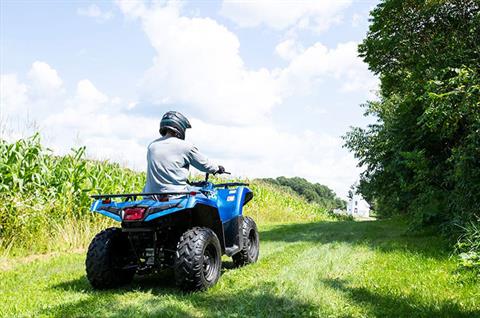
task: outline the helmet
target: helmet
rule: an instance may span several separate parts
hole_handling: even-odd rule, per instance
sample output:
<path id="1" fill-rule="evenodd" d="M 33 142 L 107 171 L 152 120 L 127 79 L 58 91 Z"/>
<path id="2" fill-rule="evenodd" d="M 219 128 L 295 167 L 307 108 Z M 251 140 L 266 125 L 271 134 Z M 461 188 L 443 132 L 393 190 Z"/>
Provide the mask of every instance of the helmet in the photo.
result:
<path id="1" fill-rule="evenodd" d="M 191 128 L 191 124 L 185 116 L 178 112 L 174 111 L 170 111 L 165 113 L 162 118 L 160 123 L 160 127 L 159 131 L 162 136 L 165 136 L 168 130 L 172 131 L 177 137 L 183 140 L 185 139 L 185 133 L 186 129 Z"/>

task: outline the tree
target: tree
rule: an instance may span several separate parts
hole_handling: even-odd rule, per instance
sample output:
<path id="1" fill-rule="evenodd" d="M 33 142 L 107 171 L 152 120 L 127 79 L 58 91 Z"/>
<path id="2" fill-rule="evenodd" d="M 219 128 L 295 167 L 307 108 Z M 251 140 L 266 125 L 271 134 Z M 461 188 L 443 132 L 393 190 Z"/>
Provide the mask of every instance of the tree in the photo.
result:
<path id="1" fill-rule="evenodd" d="M 378 101 L 371 101 L 366 104 L 366 114 L 375 116 L 378 121 L 365 129 L 353 128 L 345 137 L 345 144 L 360 160 L 360 165 L 366 169 L 361 176 L 359 191 L 370 202 L 375 201 L 378 212 L 384 215 L 405 214 L 418 224 L 450 224 L 455 220 L 469 220 L 480 210 L 480 1 L 468 0 L 384 0 L 371 12 L 372 22 L 367 37 L 359 47 L 359 53 L 372 71 L 380 77 L 381 83 Z"/>

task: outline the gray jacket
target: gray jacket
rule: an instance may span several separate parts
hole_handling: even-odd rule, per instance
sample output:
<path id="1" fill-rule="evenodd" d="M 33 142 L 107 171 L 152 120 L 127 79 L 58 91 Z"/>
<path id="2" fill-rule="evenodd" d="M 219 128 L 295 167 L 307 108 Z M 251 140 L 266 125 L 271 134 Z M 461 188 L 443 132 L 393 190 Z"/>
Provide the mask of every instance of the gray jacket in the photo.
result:
<path id="1" fill-rule="evenodd" d="M 147 174 L 146 183 L 143 192 L 146 193 L 171 192 L 179 192 L 187 190 L 187 180 L 189 173 L 189 166 L 191 165 L 201 171 L 212 173 L 218 171 L 218 165 L 211 162 L 202 154 L 198 150 L 193 144 L 175 137 L 163 137 L 154 141 L 148 146 L 147 159 Z"/>

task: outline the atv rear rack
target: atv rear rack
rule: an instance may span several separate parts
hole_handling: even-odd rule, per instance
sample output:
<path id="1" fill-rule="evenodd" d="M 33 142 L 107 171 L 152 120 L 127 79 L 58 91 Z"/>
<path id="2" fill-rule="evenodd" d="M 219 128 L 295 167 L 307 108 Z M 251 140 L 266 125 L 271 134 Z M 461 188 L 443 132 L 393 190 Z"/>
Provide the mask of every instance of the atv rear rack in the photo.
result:
<path id="1" fill-rule="evenodd" d="M 192 195 L 198 191 L 192 190 L 193 191 L 173 192 L 169 192 L 147 193 L 138 193 L 116 194 L 103 194 L 91 195 L 90 197 L 94 199 L 98 199 L 119 198 L 134 198 L 135 199 L 140 196 L 146 197 L 147 196 L 153 196 L 157 195 L 161 196 L 172 195 Z M 231 183 L 214 184 L 214 188 L 219 188 L 223 187 L 226 188 L 236 186 L 248 186 L 248 183 L 235 182 Z"/>
<path id="2" fill-rule="evenodd" d="M 196 193 L 195 191 L 186 191 L 182 192 L 170 192 L 148 193 L 139 193 L 117 194 L 105 194 L 91 195 L 91 198 L 96 199 L 120 198 L 124 197 L 128 199 L 132 197 L 135 201 L 137 197 L 142 196 L 144 197 L 149 196 L 153 196 L 157 195 L 161 196 L 172 195 L 193 195 L 193 193 L 197 194 Z"/>

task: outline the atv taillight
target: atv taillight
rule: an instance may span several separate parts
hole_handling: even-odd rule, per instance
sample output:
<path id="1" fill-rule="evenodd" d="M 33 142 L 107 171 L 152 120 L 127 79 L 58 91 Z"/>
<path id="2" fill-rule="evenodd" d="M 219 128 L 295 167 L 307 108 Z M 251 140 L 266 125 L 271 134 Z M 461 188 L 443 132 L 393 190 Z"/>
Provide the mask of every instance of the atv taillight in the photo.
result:
<path id="1" fill-rule="evenodd" d="M 104 199 L 102 200 L 102 204 L 110 204 L 111 203 L 111 199 L 109 198 Z"/>
<path id="2" fill-rule="evenodd" d="M 144 208 L 135 207 L 133 208 L 128 208 L 124 209 L 124 211 L 123 220 L 130 221 L 140 220 L 143 219 L 145 212 L 146 209 Z"/>

